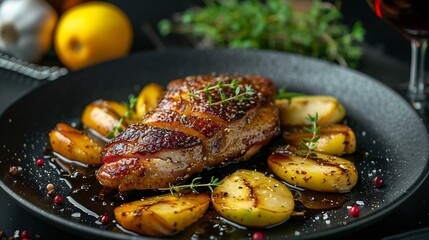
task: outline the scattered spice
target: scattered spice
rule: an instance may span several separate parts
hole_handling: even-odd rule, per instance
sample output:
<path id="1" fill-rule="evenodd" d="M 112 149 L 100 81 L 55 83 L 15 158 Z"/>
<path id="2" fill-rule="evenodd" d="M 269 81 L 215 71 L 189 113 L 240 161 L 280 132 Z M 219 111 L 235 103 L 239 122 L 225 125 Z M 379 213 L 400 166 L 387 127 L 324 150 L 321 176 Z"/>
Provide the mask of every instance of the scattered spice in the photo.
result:
<path id="1" fill-rule="evenodd" d="M 57 194 L 54 198 L 54 200 L 55 204 L 59 205 L 60 204 L 64 201 L 63 200 L 62 196 L 58 195 Z"/>
<path id="2" fill-rule="evenodd" d="M 109 223 L 110 220 L 108 215 L 106 214 L 105 214 L 100 217 L 100 221 L 102 224 L 106 224 Z"/>
<path id="3" fill-rule="evenodd" d="M 47 185 L 48 195 L 55 195 L 55 189 L 53 188 L 55 188 L 53 184 L 51 183 L 50 183 Z"/>
<path id="4" fill-rule="evenodd" d="M 50 191 L 50 190 L 54 190 L 54 185 L 51 183 L 50 182 L 47 186 L 47 190 Z"/>
<path id="5" fill-rule="evenodd" d="M 16 176 L 19 172 L 19 171 L 18 167 L 14 166 L 11 166 L 9 169 L 9 174 L 13 176 Z"/>
<path id="6" fill-rule="evenodd" d="M 30 240 L 32 239 L 29 234 L 29 231 L 27 230 L 23 230 L 20 235 L 20 230 L 15 230 L 14 234 L 8 237 L 5 231 L 0 231 L 0 239 L 3 240 L 20 240 L 18 239 L 25 240 Z M 41 239 L 41 237 L 39 234 L 35 234 L 35 239 Z"/>
<path id="7" fill-rule="evenodd" d="M 263 233 L 259 232 L 255 232 L 254 234 L 253 232 L 252 239 L 253 240 L 260 240 L 264 239 L 264 237 Z"/>
<path id="8" fill-rule="evenodd" d="M 36 162 L 37 167 L 38 166 L 42 166 L 44 163 L 44 159 L 37 159 Z"/>
<path id="9" fill-rule="evenodd" d="M 23 230 L 21 233 L 21 238 L 24 239 L 29 239 L 29 237 L 28 230 Z"/>
<path id="10" fill-rule="evenodd" d="M 384 181 L 382 177 L 380 176 L 376 176 L 375 178 L 374 176 L 373 182 L 372 180 L 374 186 L 377 188 L 382 188 L 384 185 Z"/>
<path id="11" fill-rule="evenodd" d="M 352 217 L 356 217 L 359 216 L 360 212 L 360 210 L 358 206 L 356 205 L 352 206 L 349 211 L 349 212 Z"/>

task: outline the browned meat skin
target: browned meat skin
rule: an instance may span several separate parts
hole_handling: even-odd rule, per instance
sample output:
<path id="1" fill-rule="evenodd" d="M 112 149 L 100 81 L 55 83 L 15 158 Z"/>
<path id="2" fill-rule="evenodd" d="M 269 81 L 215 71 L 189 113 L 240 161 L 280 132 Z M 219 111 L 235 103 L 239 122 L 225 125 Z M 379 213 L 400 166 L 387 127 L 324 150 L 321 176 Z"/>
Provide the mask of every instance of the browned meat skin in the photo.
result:
<path id="1" fill-rule="evenodd" d="M 146 115 L 141 124 L 133 124 L 118 136 L 110 141 L 106 147 L 103 156 L 104 165 L 97 171 L 97 179 L 104 185 L 111 188 L 117 188 L 121 191 L 137 189 L 155 189 L 178 183 L 201 171 L 205 168 L 211 167 L 224 162 L 241 160 L 250 158 L 265 144 L 280 133 L 278 112 L 274 104 L 275 88 L 272 80 L 257 76 L 237 75 L 202 75 L 189 77 L 172 81 L 167 87 L 167 92 L 165 97 L 154 111 Z M 251 86 L 255 93 L 242 100 L 232 100 L 221 103 L 221 94 L 215 89 L 204 91 L 206 85 L 215 86 L 219 81 L 223 84 L 229 84 L 236 79 L 243 92 L 246 86 Z M 222 90 L 225 99 L 236 96 L 235 89 L 223 85 Z M 208 99 L 211 95 L 211 105 Z"/>
<path id="2" fill-rule="evenodd" d="M 161 127 L 169 127 L 173 126 L 176 129 L 180 129 L 186 133 L 201 138 L 212 137 L 216 133 L 221 130 L 222 124 L 215 121 L 209 118 L 205 118 L 195 115 L 185 115 L 175 111 L 169 110 L 159 109 L 158 111 L 154 111 L 149 113 L 144 117 L 143 121 L 146 123 L 151 123 L 154 125 Z"/>
<path id="3" fill-rule="evenodd" d="M 132 124 L 124 133 L 113 139 L 111 141 L 108 148 L 104 151 L 104 162 L 113 162 L 112 158 L 119 156 L 135 157 L 139 155 L 152 154 L 156 153 L 164 149 L 184 149 L 196 146 L 201 144 L 201 139 L 176 131 L 172 131 L 165 128 L 159 128 L 140 123 L 138 124 Z"/>

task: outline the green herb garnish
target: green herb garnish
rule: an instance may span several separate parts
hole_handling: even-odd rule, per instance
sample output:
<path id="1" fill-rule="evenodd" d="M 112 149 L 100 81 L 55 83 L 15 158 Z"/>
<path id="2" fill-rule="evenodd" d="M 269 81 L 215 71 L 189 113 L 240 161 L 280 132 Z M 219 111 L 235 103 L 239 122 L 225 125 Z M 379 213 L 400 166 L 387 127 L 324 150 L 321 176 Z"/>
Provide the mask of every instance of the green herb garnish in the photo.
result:
<path id="1" fill-rule="evenodd" d="M 189 189 L 193 192 L 197 194 L 199 193 L 196 188 L 199 187 L 208 187 L 212 193 L 213 191 L 213 187 L 216 187 L 222 184 L 223 183 L 219 181 L 219 179 L 212 176 L 211 179 L 212 180 L 208 183 L 202 183 L 198 182 L 202 179 L 201 177 L 197 177 L 192 180 L 190 184 L 186 185 L 170 185 L 170 183 L 168 188 L 158 188 L 158 190 L 168 190 L 172 193 L 170 194 L 174 194 L 174 192 L 178 192 L 184 190 Z"/>
<path id="2" fill-rule="evenodd" d="M 288 100 L 288 104 L 290 104 L 292 99 L 292 98 L 300 96 L 304 96 L 305 94 L 293 92 L 287 92 L 285 88 L 283 87 L 278 90 L 278 94 L 276 95 L 276 99 L 281 100 L 279 99 L 284 99 Z"/>
<path id="3" fill-rule="evenodd" d="M 130 95 L 128 101 L 125 105 L 126 105 L 126 112 L 122 115 L 118 121 L 117 125 L 113 127 L 111 131 L 108 133 L 106 137 L 108 138 L 112 138 L 123 131 L 122 124 L 125 119 L 132 119 L 132 112 L 134 108 L 137 101 L 137 99 L 134 95 Z"/>
<path id="4" fill-rule="evenodd" d="M 251 85 L 246 85 L 243 90 L 243 87 L 239 86 L 238 81 L 234 79 L 228 84 L 223 82 L 219 80 L 215 85 L 207 84 L 204 88 L 200 90 L 196 90 L 188 89 L 188 95 L 191 100 L 196 100 L 196 94 L 201 93 L 205 93 L 207 96 L 209 105 L 218 105 L 222 103 L 225 103 L 236 100 L 241 101 L 248 100 L 248 96 L 255 94 L 255 93 Z M 229 88 L 236 94 L 231 97 L 226 97 L 223 91 L 224 88 Z M 221 101 L 213 102 L 213 95 L 210 91 L 215 90 L 219 95 Z"/>
<path id="5" fill-rule="evenodd" d="M 358 63 L 363 51 L 361 44 L 364 40 L 364 28 L 360 22 L 356 22 L 351 29 L 341 21 L 343 17 L 341 11 L 333 4 L 316 0 L 310 2 L 309 9 L 299 10 L 293 6 L 293 1 L 287 0 L 248 0 L 244 1 L 236 0 L 207 0 L 202 8 L 185 10 L 180 16 L 178 20 L 172 21 L 165 19 L 159 22 L 158 27 L 161 34 L 166 35 L 173 33 L 193 36 L 200 45 L 236 48 L 246 48 L 271 49 L 301 54 L 319 58 L 338 63 L 343 66 L 357 67 Z M 341 5 L 337 0 L 337 6 Z"/>
<path id="6" fill-rule="evenodd" d="M 306 160 L 309 157 L 317 157 L 317 154 L 313 152 L 312 151 L 317 148 L 316 142 L 320 139 L 320 136 L 317 136 L 317 132 L 320 130 L 321 126 L 317 126 L 318 116 L 318 115 L 317 111 L 314 117 L 309 114 L 306 119 L 307 121 L 310 125 L 310 127 L 304 126 L 304 130 L 312 134 L 312 138 L 310 139 L 303 138 L 301 144 L 300 143 L 301 148 L 305 151 L 300 150 L 298 153 L 300 155 L 305 156 Z"/>

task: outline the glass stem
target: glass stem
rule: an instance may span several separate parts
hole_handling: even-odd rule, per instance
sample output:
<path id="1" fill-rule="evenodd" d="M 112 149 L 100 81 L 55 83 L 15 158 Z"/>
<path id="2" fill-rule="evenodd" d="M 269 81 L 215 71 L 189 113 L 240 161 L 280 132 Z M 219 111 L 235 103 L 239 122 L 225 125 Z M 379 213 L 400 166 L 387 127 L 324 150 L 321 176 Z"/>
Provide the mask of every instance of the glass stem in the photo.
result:
<path id="1" fill-rule="evenodd" d="M 408 96 L 410 100 L 413 104 L 415 108 L 419 109 L 426 98 L 425 93 L 424 71 L 425 65 L 425 54 L 428 44 L 426 40 L 420 41 L 412 40 L 411 43 L 412 52 L 411 61 L 411 68 L 409 85 L 408 90 Z"/>

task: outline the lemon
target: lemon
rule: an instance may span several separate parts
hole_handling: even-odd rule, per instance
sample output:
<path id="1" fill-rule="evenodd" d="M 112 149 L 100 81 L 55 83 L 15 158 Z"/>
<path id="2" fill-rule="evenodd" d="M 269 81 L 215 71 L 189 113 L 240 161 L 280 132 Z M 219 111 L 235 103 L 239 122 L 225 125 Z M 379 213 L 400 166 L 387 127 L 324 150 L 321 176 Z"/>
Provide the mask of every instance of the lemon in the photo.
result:
<path id="1" fill-rule="evenodd" d="M 71 70 L 75 70 L 105 61 L 124 56 L 128 53 L 131 47 L 133 36 L 132 26 L 128 17 L 123 11 L 114 5 L 106 2 L 95 1 L 85 3 L 76 5 L 63 13 L 58 22 L 54 38 L 55 51 L 60 61 Z"/>

